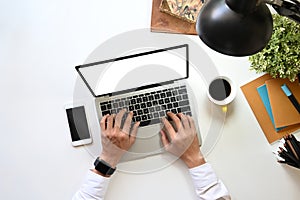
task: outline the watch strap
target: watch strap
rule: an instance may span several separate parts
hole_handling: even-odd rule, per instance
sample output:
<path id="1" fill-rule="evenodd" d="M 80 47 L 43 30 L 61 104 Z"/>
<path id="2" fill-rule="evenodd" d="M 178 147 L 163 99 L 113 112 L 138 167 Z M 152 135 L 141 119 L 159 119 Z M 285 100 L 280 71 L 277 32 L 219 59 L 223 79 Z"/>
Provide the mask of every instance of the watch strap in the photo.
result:
<path id="1" fill-rule="evenodd" d="M 94 163 L 95 169 L 99 172 L 104 175 L 109 175 L 109 176 L 113 174 L 116 169 L 117 168 L 112 168 L 110 164 L 109 164 L 103 160 L 101 160 L 98 156 Z"/>

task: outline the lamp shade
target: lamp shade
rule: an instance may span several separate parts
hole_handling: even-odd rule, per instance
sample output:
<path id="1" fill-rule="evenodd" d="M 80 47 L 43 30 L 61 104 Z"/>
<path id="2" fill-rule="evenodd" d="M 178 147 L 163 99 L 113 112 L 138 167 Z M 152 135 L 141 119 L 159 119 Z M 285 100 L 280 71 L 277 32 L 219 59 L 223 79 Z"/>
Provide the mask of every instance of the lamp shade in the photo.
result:
<path id="1" fill-rule="evenodd" d="M 245 56 L 254 54 L 263 49 L 267 44 L 271 37 L 272 33 L 273 23 L 271 14 L 267 6 L 263 3 L 256 5 L 256 0 L 208 0 L 206 4 L 202 8 L 197 18 L 196 27 L 197 33 L 203 42 L 211 48 L 221 53 L 233 56 Z"/>

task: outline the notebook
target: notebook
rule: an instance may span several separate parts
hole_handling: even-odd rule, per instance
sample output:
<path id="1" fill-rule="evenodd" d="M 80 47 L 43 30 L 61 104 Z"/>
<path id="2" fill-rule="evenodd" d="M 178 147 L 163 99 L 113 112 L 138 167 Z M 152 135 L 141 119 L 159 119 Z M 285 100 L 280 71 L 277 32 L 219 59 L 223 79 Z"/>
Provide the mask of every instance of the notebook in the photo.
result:
<path id="1" fill-rule="evenodd" d="M 298 82 L 299 81 L 291 82 L 287 79 L 271 79 L 266 81 L 266 86 L 267 88 L 273 115 L 274 117 L 274 122 L 276 127 L 288 126 L 298 124 L 300 123 L 300 115 L 288 98 L 284 93 L 281 88 L 282 84 L 286 84 L 295 97 L 300 103 L 300 86 Z"/>

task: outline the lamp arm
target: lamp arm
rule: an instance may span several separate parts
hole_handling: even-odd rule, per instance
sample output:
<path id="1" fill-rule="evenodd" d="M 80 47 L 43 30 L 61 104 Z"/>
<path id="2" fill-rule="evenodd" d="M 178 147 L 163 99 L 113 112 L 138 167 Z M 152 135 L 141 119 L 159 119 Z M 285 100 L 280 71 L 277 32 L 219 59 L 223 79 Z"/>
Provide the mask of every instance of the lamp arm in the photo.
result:
<path id="1" fill-rule="evenodd" d="M 300 2 L 297 0 L 261 0 L 261 3 L 266 3 L 272 5 L 272 6 L 280 15 L 285 16 L 297 22 L 298 23 L 300 23 Z"/>

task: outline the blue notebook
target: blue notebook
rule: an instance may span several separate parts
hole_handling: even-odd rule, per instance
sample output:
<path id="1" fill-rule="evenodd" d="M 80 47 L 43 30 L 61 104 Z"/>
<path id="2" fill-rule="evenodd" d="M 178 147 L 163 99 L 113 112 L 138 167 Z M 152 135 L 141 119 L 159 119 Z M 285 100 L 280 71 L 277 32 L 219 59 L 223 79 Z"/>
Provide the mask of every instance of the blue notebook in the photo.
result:
<path id="1" fill-rule="evenodd" d="M 268 94 L 268 91 L 266 86 L 265 84 L 257 88 L 257 90 L 264 105 L 275 129 L 277 131 L 279 131 L 287 127 L 282 127 L 276 128 L 274 123 L 274 119 L 271 106 Z"/>

